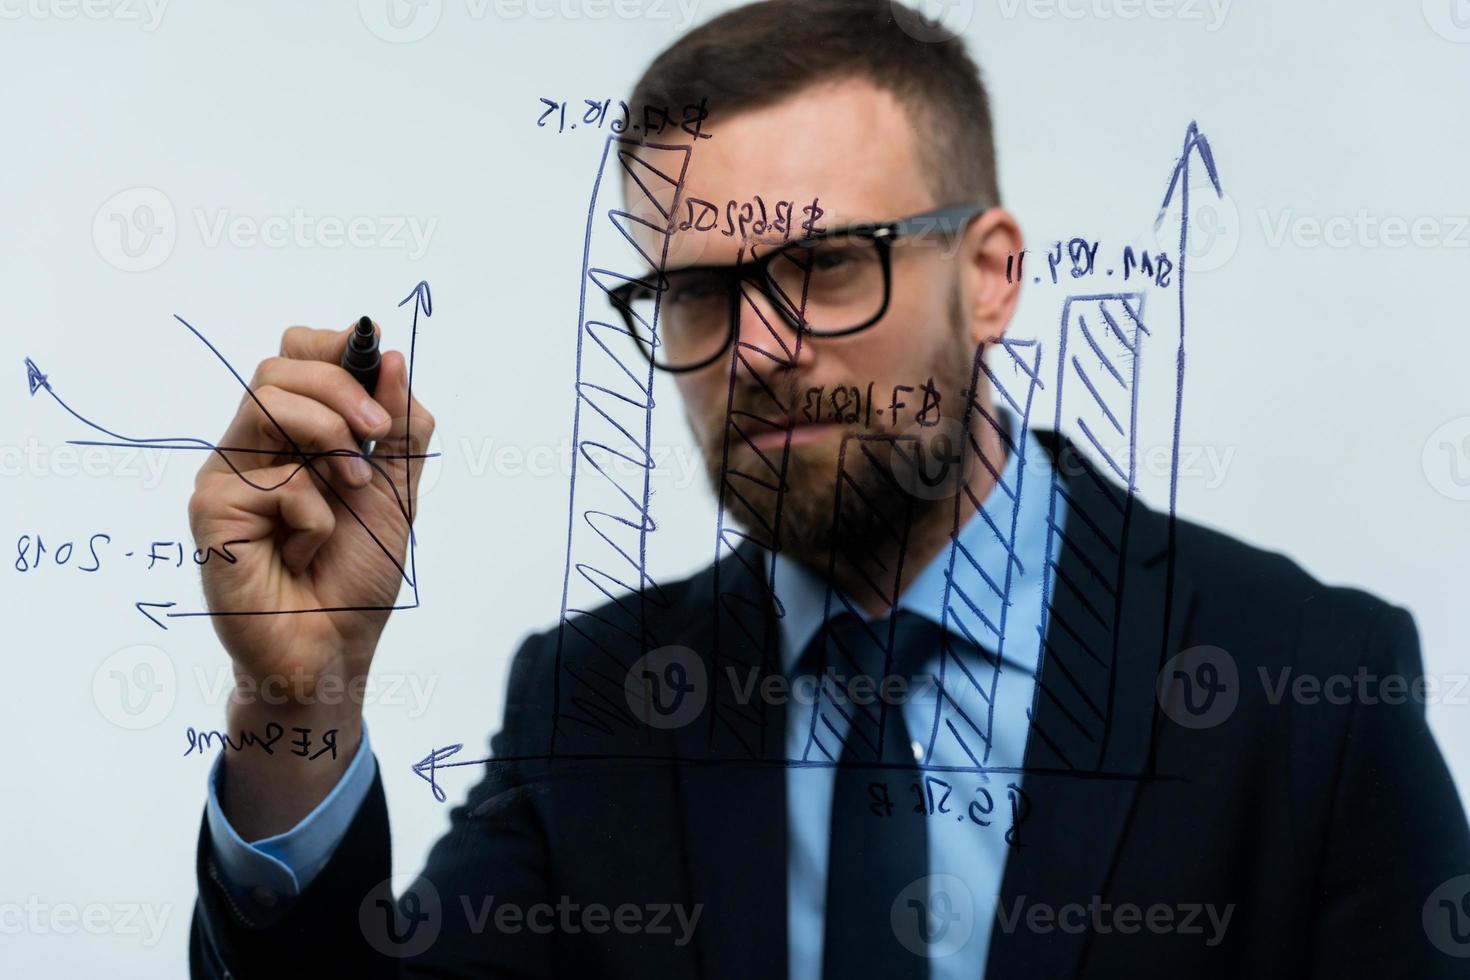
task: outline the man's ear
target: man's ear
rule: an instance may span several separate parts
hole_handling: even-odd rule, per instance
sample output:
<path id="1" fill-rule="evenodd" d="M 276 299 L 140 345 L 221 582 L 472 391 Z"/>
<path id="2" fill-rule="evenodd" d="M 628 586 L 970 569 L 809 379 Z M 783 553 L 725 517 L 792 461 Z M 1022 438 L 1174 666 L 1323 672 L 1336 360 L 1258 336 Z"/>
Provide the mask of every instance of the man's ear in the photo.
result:
<path id="1" fill-rule="evenodd" d="M 1007 282 L 1007 261 L 1019 255 L 1024 243 L 1018 223 L 1009 211 L 997 207 L 983 213 L 969 224 L 958 243 L 959 283 L 963 315 L 972 341 L 978 345 L 998 341 L 1006 332 L 1019 298 L 1020 278 L 1014 275 Z"/>

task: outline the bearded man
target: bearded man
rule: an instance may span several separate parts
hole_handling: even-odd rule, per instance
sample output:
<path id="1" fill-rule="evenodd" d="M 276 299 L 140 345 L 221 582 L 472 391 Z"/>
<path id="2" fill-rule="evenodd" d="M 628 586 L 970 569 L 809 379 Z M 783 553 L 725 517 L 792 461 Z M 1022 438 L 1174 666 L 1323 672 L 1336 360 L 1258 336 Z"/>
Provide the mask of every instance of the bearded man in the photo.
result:
<path id="1" fill-rule="evenodd" d="M 1006 265 L 1024 246 L 1016 219 L 1001 206 L 987 94 L 964 46 L 888 0 L 768 0 L 728 12 L 676 41 L 644 72 L 629 105 L 707 105 L 705 124 L 619 147 L 648 168 L 685 153 L 677 195 L 656 207 L 635 163 L 622 170 L 633 239 L 651 266 L 607 289 L 630 363 L 672 375 L 736 545 L 691 579 L 626 594 L 526 639 L 514 658 L 492 759 L 415 882 L 393 894 L 386 800 L 357 702 L 308 696 L 322 684 L 361 684 L 396 595 L 408 532 L 399 508 L 434 418 L 410 397 L 402 354 L 385 353 L 374 398 L 338 366 L 349 332 L 292 328 L 260 370 L 230 429 L 200 475 L 189 513 L 199 547 L 234 541 L 241 560 L 201 569 L 218 632 L 245 686 L 304 676 L 308 690 L 285 705 L 238 697 L 228 713 L 232 736 L 279 727 L 336 733 L 336 756 L 231 752 L 214 767 L 201 837 L 191 965 L 207 977 L 787 977 L 792 978 L 1465 976 L 1452 942 L 1470 942 L 1467 823 L 1419 704 L 1383 698 L 1293 702 L 1252 683 L 1258 674 L 1420 676 L 1417 636 L 1407 612 L 1361 592 L 1317 582 L 1288 559 L 1151 510 L 1063 437 L 1030 424 L 1037 350 L 1006 337 L 1021 287 Z M 1070 357 L 1092 358 L 1093 385 L 1123 385 L 1138 309 L 1103 306 Z M 750 217 L 738 230 L 694 219 L 689 204 Z M 380 446 L 369 469 L 356 450 L 368 438 Z"/>

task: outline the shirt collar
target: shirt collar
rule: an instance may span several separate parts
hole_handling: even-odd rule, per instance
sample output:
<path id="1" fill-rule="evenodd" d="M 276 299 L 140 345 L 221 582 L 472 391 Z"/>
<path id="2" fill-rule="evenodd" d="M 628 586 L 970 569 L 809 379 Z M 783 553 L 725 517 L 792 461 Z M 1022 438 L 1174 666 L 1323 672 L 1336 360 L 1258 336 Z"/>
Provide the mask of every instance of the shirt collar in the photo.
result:
<path id="1" fill-rule="evenodd" d="M 1019 574 L 1012 576 L 1011 605 L 1016 602 L 1018 588 L 1031 588 L 1026 579 L 1036 583 L 1045 563 L 1048 491 L 1051 474 L 1050 458 L 1032 432 L 1024 431 L 1021 454 L 1009 451 L 999 481 L 959 532 L 956 547 L 942 548 L 900 595 L 897 608 L 909 610 L 944 626 L 945 588 L 952 560 L 955 588 L 950 595 L 951 604 L 966 602 L 969 620 L 994 627 L 991 632 L 974 637 L 990 650 L 1001 649 L 1005 664 L 1034 672 L 1034 655 L 1028 659 L 1016 655 L 1025 647 L 1019 643 L 998 644 L 1007 559 L 1013 553 Z M 791 557 L 778 553 L 774 556 L 773 589 L 780 618 L 783 670 L 789 672 L 826 617 L 826 583 L 820 575 Z M 1010 433 L 1020 430 L 1015 417 L 1003 406 L 998 408 Z M 1014 549 L 1006 549 L 1003 535 L 1014 517 Z M 844 606 L 833 597 L 833 614 Z M 1026 487 L 1015 505 L 1017 488 Z"/>

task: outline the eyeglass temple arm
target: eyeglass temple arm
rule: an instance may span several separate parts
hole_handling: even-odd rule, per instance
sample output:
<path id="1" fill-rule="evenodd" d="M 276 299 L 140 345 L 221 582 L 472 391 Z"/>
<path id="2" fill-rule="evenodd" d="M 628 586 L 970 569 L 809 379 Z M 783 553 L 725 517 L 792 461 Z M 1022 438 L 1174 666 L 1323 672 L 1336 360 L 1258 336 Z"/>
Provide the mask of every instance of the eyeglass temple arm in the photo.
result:
<path id="1" fill-rule="evenodd" d="M 921 232 L 935 230 L 937 225 L 941 231 L 957 233 L 963 230 L 970 220 L 991 209 L 989 205 L 966 203 L 946 206 L 893 222 L 894 236 L 916 234 Z"/>

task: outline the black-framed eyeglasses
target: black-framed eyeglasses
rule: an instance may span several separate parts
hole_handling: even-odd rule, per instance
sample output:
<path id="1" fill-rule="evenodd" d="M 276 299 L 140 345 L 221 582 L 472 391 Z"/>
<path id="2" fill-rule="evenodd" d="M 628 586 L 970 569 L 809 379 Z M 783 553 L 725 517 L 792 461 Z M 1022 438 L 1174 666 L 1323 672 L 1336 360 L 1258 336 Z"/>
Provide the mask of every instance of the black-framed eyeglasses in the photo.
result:
<path id="1" fill-rule="evenodd" d="M 737 335 L 743 281 L 753 280 L 787 324 L 801 333 L 825 338 L 851 335 L 872 326 L 886 314 L 891 294 L 891 245 L 901 239 L 931 233 L 953 236 L 963 232 L 969 221 L 990 208 L 984 204 L 956 204 L 887 222 L 850 225 L 772 246 L 762 254 L 759 242 L 748 247 L 746 259 L 735 265 L 693 265 L 629 281 L 608 291 L 639 349 L 657 368 L 671 372 L 693 371 L 712 364 L 727 351 Z"/>

